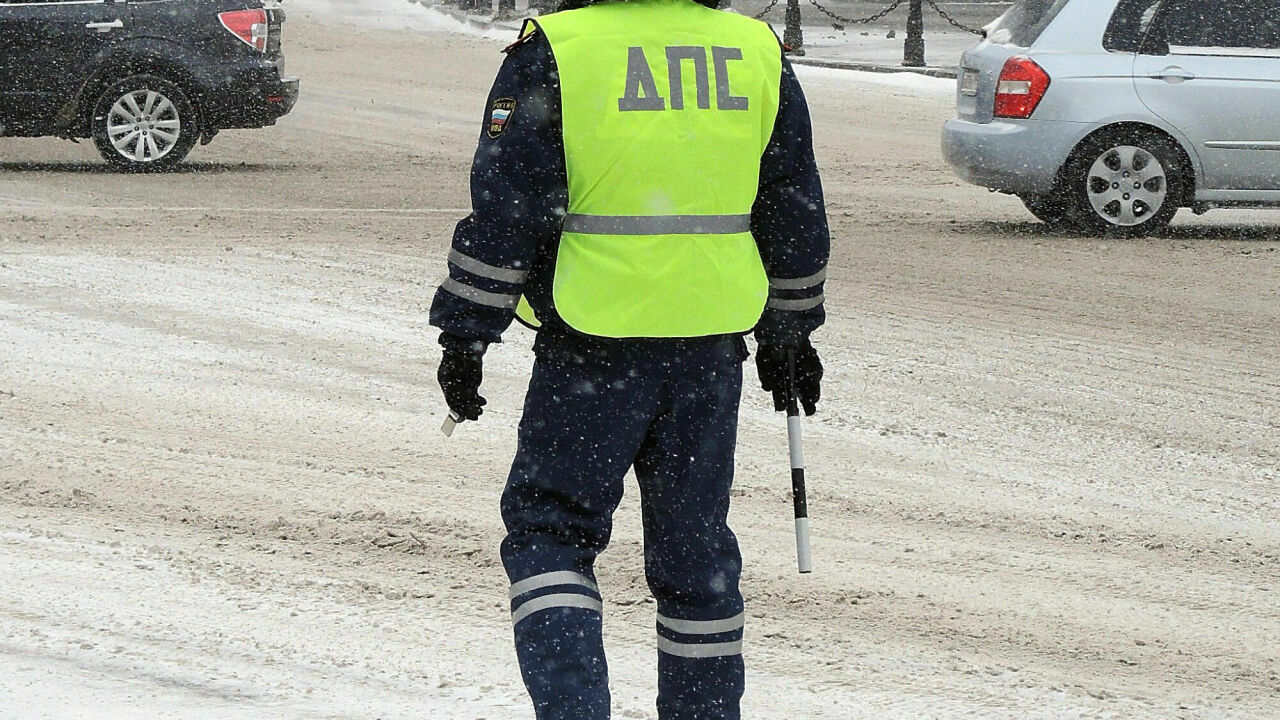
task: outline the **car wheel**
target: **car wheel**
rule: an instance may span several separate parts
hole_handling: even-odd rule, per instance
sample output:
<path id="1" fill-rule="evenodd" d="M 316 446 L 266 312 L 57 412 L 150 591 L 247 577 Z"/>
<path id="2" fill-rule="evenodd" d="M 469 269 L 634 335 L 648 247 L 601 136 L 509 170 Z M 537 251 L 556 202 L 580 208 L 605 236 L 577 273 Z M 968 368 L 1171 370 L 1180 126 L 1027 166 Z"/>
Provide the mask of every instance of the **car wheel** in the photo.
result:
<path id="1" fill-rule="evenodd" d="M 1136 237 L 1158 232 L 1169 224 L 1185 198 L 1191 181 L 1179 149 L 1171 140 L 1153 133 L 1122 132 L 1105 135 L 1086 141 L 1074 152 L 1065 169 L 1066 220 L 1080 230 L 1091 234 Z"/>
<path id="2" fill-rule="evenodd" d="M 1045 195 L 1025 195 L 1020 197 L 1025 207 L 1040 221 L 1053 228 L 1060 228 L 1069 224 L 1066 217 L 1068 208 L 1061 194 L 1056 192 Z"/>
<path id="3" fill-rule="evenodd" d="M 93 117 L 93 138 L 102 157 L 112 165 L 133 172 L 161 171 L 173 168 L 186 157 L 198 140 L 200 133 L 193 106 L 179 87 L 170 81 L 152 75 L 137 75 L 120 81 L 104 92 L 97 103 Z"/>

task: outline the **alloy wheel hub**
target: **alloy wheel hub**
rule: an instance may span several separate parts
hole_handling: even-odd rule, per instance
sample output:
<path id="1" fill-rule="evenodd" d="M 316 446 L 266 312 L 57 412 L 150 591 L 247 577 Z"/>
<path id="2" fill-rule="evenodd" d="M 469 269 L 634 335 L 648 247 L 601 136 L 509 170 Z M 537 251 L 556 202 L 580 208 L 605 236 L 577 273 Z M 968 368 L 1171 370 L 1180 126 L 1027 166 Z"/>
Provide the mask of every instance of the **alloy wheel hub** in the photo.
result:
<path id="1" fill-rule="evenodd" d="M 155 162 L 168 155 L 177 144 L 181 133 L 181 119 L 175 105 L 165 95 L 149 90 L 138 90 L 126 94 L 114 104 L 108 114 L 107 123 L 107 133 L 112 145 L 121 156 L 129 160 L 142 163 Z"/>
<path id="2" fill-rule="evenodd" d="M 1096 213 L 1106 221 L 1117 226 L 1130 227 L 1142 224 L 1158 213 L 1168 199 L 1168 190 L 1165 168 L 1153 154 L 1143 148 L 1125 145 L 1114 147 L 1104 152 L 1093 164 L 1088 174 L 1087 185 L 1088 198 Z"/>

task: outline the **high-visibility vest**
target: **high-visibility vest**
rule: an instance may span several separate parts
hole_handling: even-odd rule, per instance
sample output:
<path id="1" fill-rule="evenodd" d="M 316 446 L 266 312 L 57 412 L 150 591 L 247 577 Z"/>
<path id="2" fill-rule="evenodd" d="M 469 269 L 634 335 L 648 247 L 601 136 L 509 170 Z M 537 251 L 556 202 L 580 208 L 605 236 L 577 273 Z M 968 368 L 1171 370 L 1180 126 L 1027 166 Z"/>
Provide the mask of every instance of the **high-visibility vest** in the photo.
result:
<path id="1" fill-rule="evenodd" d="M 689 0 L 608 0 L 585 8 L 543 16 L 533 21 L 550 42 L 559 74 L 569 202 L 554 271 L 553 298 L 556 311 L 570 327 L 585 334 L 604 337 L 697 337 L 750 331 L 758 322 L 767 301 L 768 281 L 749 223 L 758 188 L 761 158 L 771 138 L 779 105 L 782 50 L 768 25 L 740 15 L 713 10 Z"/>

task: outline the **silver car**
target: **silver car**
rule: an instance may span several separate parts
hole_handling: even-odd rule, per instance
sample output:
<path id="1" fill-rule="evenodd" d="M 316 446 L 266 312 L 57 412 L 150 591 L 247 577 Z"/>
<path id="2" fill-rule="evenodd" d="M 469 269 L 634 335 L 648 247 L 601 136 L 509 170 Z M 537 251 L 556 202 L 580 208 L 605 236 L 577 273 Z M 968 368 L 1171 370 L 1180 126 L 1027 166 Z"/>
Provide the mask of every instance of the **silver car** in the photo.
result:
<path id="1" fill-rule="evenodd" d="M 1217 207 L 1280 207 L 1280 0 L 1021 0 L 987 28 L 985 39 L 962 55 L 956 118 L 944 126 L 943 149 L 948 162 L 969 182 L 1020 197 L 1034 215 L 1047 223 L 1099 234 L 1143 235 L 1165 227 L 1182 206 L 1201 213 Z"/>

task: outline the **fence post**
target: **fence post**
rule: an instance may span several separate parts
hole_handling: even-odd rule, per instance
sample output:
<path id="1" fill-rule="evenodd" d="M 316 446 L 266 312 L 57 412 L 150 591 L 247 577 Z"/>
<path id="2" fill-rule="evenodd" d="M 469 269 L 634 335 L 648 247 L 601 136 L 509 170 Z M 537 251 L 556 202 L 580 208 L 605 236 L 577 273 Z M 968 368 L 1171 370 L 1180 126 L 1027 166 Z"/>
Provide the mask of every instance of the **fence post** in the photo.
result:
<path id="1" fill-rule="evenodd" d="M 801 27 L 801 20 L 799 0 L 788 0 L 785 16 L 785 27 L 783 39 L 783 43 L 792 49 L 792 54 L 802 56 L 806 53 L 803 48 L 803 35 Z"/>
<path id="2" fill-rule="evenodd" d="M 907 33 L 904 48 L 904 57 L 903 66 L 908 67 L 925 67 L 925 53 L 923 13 L 923 0 L 911 0 L 907 24 Z"/>

